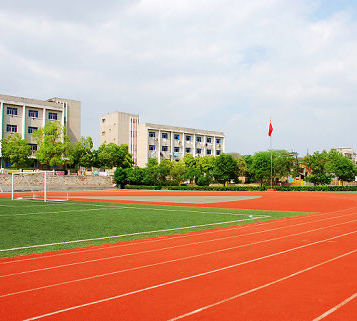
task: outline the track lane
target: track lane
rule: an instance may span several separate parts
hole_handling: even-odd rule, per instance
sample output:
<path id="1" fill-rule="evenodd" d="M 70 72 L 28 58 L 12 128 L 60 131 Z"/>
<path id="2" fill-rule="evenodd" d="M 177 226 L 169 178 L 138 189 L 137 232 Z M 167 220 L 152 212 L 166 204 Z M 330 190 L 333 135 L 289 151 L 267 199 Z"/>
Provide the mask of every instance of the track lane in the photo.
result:
<path id="1" fill-rule="evenodd" d="M 237 289 L 241 292 L 245 292 L 281 278 L 322 263 L 325 259 L 330 260 L 349 251 L 356 251 L 357 237 L 355 233 L 353 237 L 339 238 L 340 242 L 336 242 L 332 248 L 329 242 L 321 243 L 317 246 L 310 246 L 294 253 L 290 252 L 235 267 L 214 272 L 160 286 L 153 287 L 146 290 L 141 289 L 140 292 L 117 294 L 117 297 L 103 298 L 101 302 L 96 301 L 88 302 L 81 306 L 73 306 L 68 308 L 50 312 L 55 313 L 44 317 L 48 320 L 77 320 L 81 319 L 92 320 L 104 319 L 113 321 L 119 317 L 126 320 L 136 320 L 140 319 L 151 320 L 166 320 L 185 313 L 202 306 L 216 302 L 237 293 Z M 229 312 L 227 320 L 232 318 L 233 314 Z"/>
<path id="2" fill-rule="evenodd" d="M 307 271 L 253 292 L 221 302 L 217 302 L 211 306 L 202 307 L 195 313 L 177 318 L 174 320 L 195 320 L 199 319 L 206 320 L 231 320 L 231 316 L 238 311 L 239 319 L 256 321 L 265 320 L 284 320 L 295 321 L 312 320 L 316 321 L 321 320 L 355 320 L 356 316 L 356 301 L 347 302 L 341 309 L 329 314 L 326 318 L 322 315 L 330 307 L 342 302 L 356 290 L 357 286 L 356 270 L 357 260 L 357 249 L 352 253 L 348 254 L 328 263 Z M 252 302 L 259 305 L 258 309 Z"/>
<path id="3" fill-rule="evenodd" d="M 126 274 L 124 278 L 110 277 L 100 281 L 83 282 L 80 286 L 66 285 L 60 287 L 54 291 L 50 290 L 43 290 L 36 294 L 36 298 L 45 298 L 57 306 L 65 308 L 69 304 L 76 305 L 92 301 L 99 297 L 103 298 L 112 296 L 118 293 L 127 293 L 141 288 L 153 286 L 158 283 L 170 282 L 174 278 L 184 278 L 194 273 L 199 274 L 203 271 L 210 271 L 214 268 L 221 269 L 222 265 L 226 265 L 232 262 L 232 253 L 226 253 L 223 255 L 216 257 L 219 263 L 212 262 L 212 259 L 198 260 L 191 260 L 182 264 L 176 264 L 169 268 L 152 268 L 143 273 L 136 271 Z M 258 271 L 261 271 L 264 265 L 263 260 L 273 261 L 274 271 L 276 266 L 272 257 L 283 255 L 287 255 L 290 262 L 294 261 L 293 268 L 295 268 L 297 263 L 303 263 L 303 259 L 308 253 L 317 251 L 312 248 L 319 247 L 320 257 L 322 253 L 329 256 L 331 255 L 331 244 L 327 239 L 321 243 L 302 245 L 298 249 L 290 250 L 285 253 L 273 254 L 266 254 L 274 256 L 261 259 L 252 259 L 255 261 L 245 264 L 243 269 L 239 264 L 239 273 L 248 273 L 246 266 L 249 265 L 250 267 L 258 265 Z M 28 311 L 30 305 L 32 310 L 41 311 L 45 313 L 52 307 L 44 305 L 42 301 L 34 301 L 32 297 L 18 295 L 20 296 L 6 298 L 6 302 L 1 302 L 1 307 L 11 311 L 20 301 L 23 306 L 19 309 L 16 307 L 13 315 L 19 310 L 23 312 Z M 343 246 L 350 246 L 357 241 L 357 230 L 355 229 L 352 235 L 335 238 L 338 239 L 346 239 L 350 240 Z M 95 289 L 95 293 L 83 292 L 83 289 Z M 225 273 L 231 274 L 233 272 L 224 269 Z M 316 259 L 316 255 L 312 255 L 310 259 Z M 68 299 L 68 293 L 74 296 Z M 274 274 L 268 272 L 268 277 Z M 238 260 L 242 261 L 240 255 Z M 305 253 L 301 257 L 301 252 Z M 264 271 L 268 271 L 265 266 Z M 200 281 L 194 280 L 194 283 Z M 210 282 L 208 277 L 207 282 Z"/>
<path id="4" fill-rule="evenodd" d="M 346 230 L 346 225 L 350 225 L 353 229 L 357 222 L 355 215 L 346 215 L 334 219 L 324 220 L 307 225 L 296 225 L 281 229 L 273 229 L 261 234 L 253 232 L 227 236 L 216 239 L 198 241 L 146 251 L 112 256 L 56 266 L 46 267 L 42 269 L 27 270 L 19 273 L 9 270 L 10 274 L 1 274 L 0 297 L 7 294 L 50 285 L 86 278 L 93 278 L 97 275 L 125 273 L 120 271 L 125 271 L 133 269 L 143 269 L 147 267 L 164 265 L 192 259 L 224 255 L 229 252 L 232 257 L 238 253 L 242 259 L 248 259 L 253 255 L 265 254 L 268 248 L 275 247 L 274 249 L 283 250 L 287 247 L 295 246 L 305 242 L 310 242 L 319 238 L 327 233 L 331 236 L 331 230 L 335 233 Z M 37 275 L 43 275 L 39 279 Z M 306 230 L 307 226 L 311 229 Z"/>

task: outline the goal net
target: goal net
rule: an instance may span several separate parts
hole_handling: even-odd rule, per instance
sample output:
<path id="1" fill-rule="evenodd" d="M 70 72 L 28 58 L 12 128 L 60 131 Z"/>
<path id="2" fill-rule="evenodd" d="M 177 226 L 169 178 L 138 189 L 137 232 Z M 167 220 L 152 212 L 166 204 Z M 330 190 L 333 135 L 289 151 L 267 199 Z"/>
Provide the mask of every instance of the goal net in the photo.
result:
<path id="1" fill-rule="evenodd" d="M 29 199 L 37 200 L 41 200 L 45 202 L 52 201 L 64 201 L 69 199 L 68 193 L 62 185 L 59 179 L 54 171 L 38 171 L 34 172 L 16 172 L 12 173 L 11 188 L 12 200 Z"/>

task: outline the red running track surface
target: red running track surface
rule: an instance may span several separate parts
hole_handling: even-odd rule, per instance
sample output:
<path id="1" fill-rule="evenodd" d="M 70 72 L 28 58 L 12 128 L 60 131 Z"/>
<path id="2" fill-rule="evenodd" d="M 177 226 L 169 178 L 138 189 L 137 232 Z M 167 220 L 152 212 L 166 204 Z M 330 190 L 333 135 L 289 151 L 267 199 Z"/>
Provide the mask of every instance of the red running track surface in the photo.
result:
<path id="1" fill-rule="evenodd" d="M 357 311 L 357 194 L 325 193 L 260 193 L 261 199 L 226 203 L 224 207 L 234 207 L 290 210 L 293 203 L 296 211 L 307 208 L 315 214 L 272 221 L 130 242 L 111 244 L 0 260 L 0 320 L 200 320 L 356 320 Z"/>

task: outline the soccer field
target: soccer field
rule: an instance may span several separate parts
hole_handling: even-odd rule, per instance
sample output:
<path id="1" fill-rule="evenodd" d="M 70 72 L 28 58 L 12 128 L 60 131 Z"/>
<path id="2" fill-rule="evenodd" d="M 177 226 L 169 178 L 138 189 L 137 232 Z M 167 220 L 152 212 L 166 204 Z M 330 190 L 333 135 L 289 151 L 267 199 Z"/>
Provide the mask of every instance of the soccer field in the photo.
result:
<path id="1" fill-rule="evenodd" d="M 0 202 L 0 257 L 8 257 L 34 253 L 87 246 L 161 236 L 215 228 L 233 225 L 245 224 L 291 216 L 301 215 L 307 213 L 291 212 L 263 211 L 190 207 L 128 204 L 71 201 L 67 202 L 53 202 L 45 203 L 40 201 L 28 200 L 13 201 L 3 198 Z"/>

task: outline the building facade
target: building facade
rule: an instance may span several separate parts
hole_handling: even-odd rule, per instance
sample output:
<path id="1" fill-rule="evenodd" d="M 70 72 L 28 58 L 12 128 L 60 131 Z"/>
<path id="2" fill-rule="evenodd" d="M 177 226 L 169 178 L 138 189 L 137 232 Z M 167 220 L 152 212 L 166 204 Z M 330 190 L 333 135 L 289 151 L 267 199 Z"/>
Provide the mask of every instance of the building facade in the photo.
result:
<path id="1" fill-rule="evenodd" d="M 195 157 L 204 156 L 215 156 L 225 152 L 225 136 L 223 132 L 196 129 L 154 124 L 148 123 L 139 124 L 139 115 L 115 112 L 101 116 L 100 125 L 100 144 L 107 143 L 124 144 L 128 144 L 129 148 L 129 152 L 133 154 L 134 164 L 140 167 L 145 167 L 150 158 L 156 158 L 160 164 L 161 159 L 180 160 L 187 154 L 191 154 Z"/>
<path id="2" fill-rule="evenodd" d="M 349 147 L 342 147 L 338 148 L 334 148 L 335 150 L 339 152 L 346 157 L 350 159 L 356 164 L 357 162 L 357 155 L 353 150 L 353 148 Z"/>
<path id="3" fill-rule="evenodd" d="M 37 149 L 37 145 L 33 138 L 33 132 L 42 127 L 44 127 L 47 122 L 56 120 L 61 122 L 62 126 L 67 127 L 67 133 L 72 143 L 76 142 L 80 139 L 81 129 L 81 102 L 62 98 L 52 98 L 46 101 L 27 98 L 4 95 L 0 95 L 0 140 L 7 137 L 13 133 L 17 132 L 24 139 L 28 141 L 34 153 Z M 0 145 L 0 157 L 1 155 L 1 143 Z"/>

